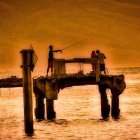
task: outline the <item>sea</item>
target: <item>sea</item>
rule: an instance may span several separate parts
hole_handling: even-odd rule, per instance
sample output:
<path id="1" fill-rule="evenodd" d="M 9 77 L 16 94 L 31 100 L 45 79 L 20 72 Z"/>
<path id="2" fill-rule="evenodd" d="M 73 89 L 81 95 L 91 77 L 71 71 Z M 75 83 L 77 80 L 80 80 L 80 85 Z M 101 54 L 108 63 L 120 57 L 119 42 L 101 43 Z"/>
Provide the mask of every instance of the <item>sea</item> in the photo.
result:
<path id="1" fill-rule="evenodd" d="M 24 124 L 23 101 L 23 88 L 1 88 L 0 91 L 0 140 L 36 140 L 140 140 L 140 67 L 130 67 L 128 68 L 112 68 L 108 69 L 110 75 L 123 74 L 125 75 L 126 88 L 123 93 L 119 96 L 120 102 L 120 111 L 121 109 L 120 119 L 115 120 L 110 116 L 108 120 L 104 122 L 101 118 L 100 103 L 100 96 L 97 85 L 77 86 L 70 87 L 64 89 L 59 92 L 58 99 L 54 101 L 54 105 L 56 114 L 56 119 L 52 121 L 49 121 L 46 119 L 40 122 L 39 123 L 33 115 L 34 129 L 34 136 L 27 136 L 24 131 Z M 21 76 L 21 72 L 11 71 L 6 72 L 0 71 L 0 78 L 4 78 L 13 75 Z M 111 94 L 110 90 L 107 90 L 107 95 L 110 104 L 111 102 Z M 33 93 L 33 105 L 35 109 L 35 98 Z M 46 74 L 42 72 L 43 73 L 38 73 L 34 76 L 39 76 L 39 74 Z"/>

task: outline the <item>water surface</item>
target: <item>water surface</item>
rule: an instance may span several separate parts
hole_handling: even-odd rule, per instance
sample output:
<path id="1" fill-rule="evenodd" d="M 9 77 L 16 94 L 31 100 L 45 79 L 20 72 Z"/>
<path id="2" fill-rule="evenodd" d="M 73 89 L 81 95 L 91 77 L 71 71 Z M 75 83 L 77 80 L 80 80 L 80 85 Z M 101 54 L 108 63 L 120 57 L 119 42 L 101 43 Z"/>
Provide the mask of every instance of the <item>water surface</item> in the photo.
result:
<path id="1" fill-rule="evenodd" d="M 110 69 L 110 74 L 124 74 L 125 76 L 127 86 L 125 90 L 121 96 L 120 94 L 120 100 L 121 118 L 118 120 L 114 120 L 110 117 L 108 121 L 102 121 L 100 113 L 100 97 L 97 86 L 85 86 L 71 87 L 60 91 L 58 98 L 55 102 L 55 110 L 57 114 L 57 117 L 55 121 L 51 121 L 45 120 L 41 122 L 37 122 L 34 116 L 34 137 L 27 137 L 24 133 L 23 103 L 23 97 L 22 88 L 0 89 L 0 140 L 7 140 L 9 139 L 14 140 L 28 139 L 47 140 L 84 140 L 117 140 L 132 140 L 130 139 L 136 140 L 140 139 L 140 104 L 140 68 L 124 68 L 122 69 Z M 111 99 L 111 94 L 108 90 L 108 95 L 109 103 Z M 1 73 L 1 77 L 3 76 Z"/>

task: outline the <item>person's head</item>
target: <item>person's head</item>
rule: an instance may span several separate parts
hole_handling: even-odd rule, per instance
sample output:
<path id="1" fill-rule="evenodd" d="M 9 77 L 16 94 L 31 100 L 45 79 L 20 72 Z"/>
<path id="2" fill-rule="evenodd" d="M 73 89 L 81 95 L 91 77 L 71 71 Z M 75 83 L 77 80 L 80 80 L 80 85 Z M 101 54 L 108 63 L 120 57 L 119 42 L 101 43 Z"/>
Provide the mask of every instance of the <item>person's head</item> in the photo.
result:
<path id="1" fill-rule="evenodd" d="M 98 50 L 96 50 L 96 53 L 99 54 L 101 52 Z"/>
<path id="2" fill-rule="evenodd" d="M 95 53 L 94 49 L 92 52 L 93 53 Z"/>
<path id="3" fill-rule="evenodd" d="M 52 50 L 53 48 L 52 44 L 51 46 L 50 44 L 49 49 Z"/>

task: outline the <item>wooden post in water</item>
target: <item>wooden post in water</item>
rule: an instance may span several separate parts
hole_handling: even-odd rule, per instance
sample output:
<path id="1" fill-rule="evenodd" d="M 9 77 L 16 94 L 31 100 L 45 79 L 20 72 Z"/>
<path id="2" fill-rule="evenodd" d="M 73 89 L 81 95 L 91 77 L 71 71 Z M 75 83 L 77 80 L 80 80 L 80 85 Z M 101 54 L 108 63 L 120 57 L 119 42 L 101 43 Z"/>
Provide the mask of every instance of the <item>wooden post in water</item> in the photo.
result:
<path id="1" fill-rule="evenodd" d="M 37 120 L 38 118 L 38 121 L 41 121 L 45 119 L 44 114 L 45 114 L 44 111 L 45 113 L 44 108 L 45 108 L 44 105 L 44 97 L 38 96 L 36 96 L 36 102 L 35 115 Z"/>
<path id="2" fill-rule="evenodd" d="M 56 112 L 54 110 L 54 100 L 47 100 L 46 98 L 46 103 L 47 115 L 47 119 L 49 120 L 57 118 L 56 117 Z"/>
<path id="3" fill-rule="evenodd" d="M 104 120 L 105 118 L 105 120 L 108 119 L 110 111 L 110 104 L 109 106 L 108 101 L 106 93 L 106 87 L 103 85 L 99 85 L 99 90 L 101 97 L 101 114 Z"/>
<path id="4" fill-rule="evenodd" d="M 21 64 L 22 69 L 23 81 L 23 89 L 24 105 L 24 117 L 25 133 L 28 135 L 33 135 L 34 132 L 33 127 L 33 113 L 32 96 L 32 90 L 31 75 L 31 71 L 33 67 L 32 62 L 33 50 L 31 49 L 27 49 L 29 50 L 23 50 L 20 52 L 22 57 L 22 66 Z"/>
<path id="5" fill-rule="evenodd" d="M 124 75 L 121 75 L 117 77 L 115 76 L 113 79 L 113 85 L 112 83 L 113 87 L 111 88 L 112 98 L 112 103 L 111 110 L 111 114 L 114 119 L 119 119 L 120 115 L 119 102 L 119 95 L 122 94 L 122 93 L 126 87 L 126 85 L 124 81 Z"/>
<path id="6" fill-rule="evenodd" d="M 111 110 L 111 114 L 114 119 L 119 119 L 120 115 L 119 102 L 119 94 L 116 93 L 112 91 L 112 103 Z"/>

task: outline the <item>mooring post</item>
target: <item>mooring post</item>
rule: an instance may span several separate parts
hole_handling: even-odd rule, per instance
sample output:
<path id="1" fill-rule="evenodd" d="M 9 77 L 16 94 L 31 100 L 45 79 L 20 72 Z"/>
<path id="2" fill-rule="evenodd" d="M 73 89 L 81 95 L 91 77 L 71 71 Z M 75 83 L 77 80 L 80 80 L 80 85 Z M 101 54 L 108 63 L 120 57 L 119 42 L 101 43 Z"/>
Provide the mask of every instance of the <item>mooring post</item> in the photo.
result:
<path id="1" fill-rule="evenodd" d="M 47 100 L 46 98 L 46 103 L 47 115 L 47 119 L 49 120 L 57 118 L 56 117 L 56 112 L 54 110 L 54 100 Z"/>
<path id="2" fill-rule="evenodd" d="M 101 97 L 101 114 L 103 118 L 103 119 L 107 119 L 109 117 L 110 109 L 110 104 L 109 106 L 107 97 L 106 92 L 106 87 L 102 86 L 104 85 L 99 85 L 99 90 Z"/>
<path id="3" fill-rule="evenodd" d="M 23 89 L 24 105 L 24 117 L 25 133 L 28 135 L 33 135 L 34 132 L 33 127 L 33 113 L 32 96 L 32 90 L 31 75 L 31 71 L 33 67 L 32 62 L 33 50 L 29 49 L 27 50 L 23 50 L 20 52 L 22 57 L 22 66 L 21 64 L 22 69 L 23 81 Z"/>

